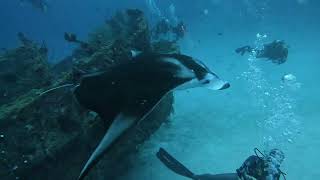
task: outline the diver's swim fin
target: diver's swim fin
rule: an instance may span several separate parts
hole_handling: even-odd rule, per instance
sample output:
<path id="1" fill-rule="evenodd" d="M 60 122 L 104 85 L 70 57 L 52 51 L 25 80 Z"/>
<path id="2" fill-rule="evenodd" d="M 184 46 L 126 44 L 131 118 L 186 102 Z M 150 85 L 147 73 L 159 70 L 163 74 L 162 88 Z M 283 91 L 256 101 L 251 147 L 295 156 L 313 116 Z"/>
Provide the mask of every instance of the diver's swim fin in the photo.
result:
<path id="1" fill-rule="evenodd" d="M 192 179 L 194 178 L 194 173 L 193 173 L 187 168 L 182 164 L 174 158 L 167 152 L 162 148 L 161 147 L 157 153 L 157 156 L 160 161 L 168 168 L 178 174 Z"/>

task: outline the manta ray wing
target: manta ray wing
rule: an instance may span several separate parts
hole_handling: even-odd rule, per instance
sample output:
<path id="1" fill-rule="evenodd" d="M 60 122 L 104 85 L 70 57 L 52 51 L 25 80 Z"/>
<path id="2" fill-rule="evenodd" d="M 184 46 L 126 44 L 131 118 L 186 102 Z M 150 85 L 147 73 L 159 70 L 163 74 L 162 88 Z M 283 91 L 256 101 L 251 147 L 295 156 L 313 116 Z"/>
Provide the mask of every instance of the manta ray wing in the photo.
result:
<path id="1" fill-rule="evenodd" d="M 115 71 L 110 71 L 84 77 L 80 85 L 74 91 L 76 97 L 80 104 L 89 109 L 98 113 L 100 117 L 107 121 L 110 127 L 82 170 L 78 179 L 82 180 L 94 166 L 118 139 L 123 134 L 131 127 L 145 118 L 156 106 L 166 94 L 176 87 L 167 81 L 165 80 L 173 79 L 172 76 L 166 75 L 161 77 L 164 83 L 152 81 L 148 79 L 151 72 L 149 74 L 145 71 L 131 71 L 131 73 L 120 73 L 122 69 L 118 69 Z M 177 83 L 173 82 L 177 85 L 182 82 Z"/>

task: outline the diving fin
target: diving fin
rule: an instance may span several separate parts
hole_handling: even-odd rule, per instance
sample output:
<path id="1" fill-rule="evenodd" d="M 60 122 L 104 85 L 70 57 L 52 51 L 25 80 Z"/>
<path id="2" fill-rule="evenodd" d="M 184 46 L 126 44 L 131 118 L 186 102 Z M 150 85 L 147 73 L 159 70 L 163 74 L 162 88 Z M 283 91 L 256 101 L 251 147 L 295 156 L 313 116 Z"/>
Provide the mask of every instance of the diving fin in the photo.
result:
<path id="1" fill-rule="evenodd" d="M 194 173 L 192 172 L 182 164 L 174 158 L 166 151 L 162 148 L 160 148 L 156 155 L 157 155 L 158 159 L 168 168 L 174 172 L 180 175 L 193 179 L 194 177 Z"/>

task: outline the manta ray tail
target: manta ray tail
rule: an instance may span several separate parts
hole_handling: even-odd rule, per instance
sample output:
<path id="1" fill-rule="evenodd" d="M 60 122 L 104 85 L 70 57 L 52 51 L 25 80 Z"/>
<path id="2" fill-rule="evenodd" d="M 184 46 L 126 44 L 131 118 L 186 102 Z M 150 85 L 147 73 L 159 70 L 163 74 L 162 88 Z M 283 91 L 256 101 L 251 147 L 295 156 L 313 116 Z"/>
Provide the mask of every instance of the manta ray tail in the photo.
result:
<path id="1" fill-rule="evenodd" d="M 73 87 L 73 88 L 79 85 L 71 84 L 65 84 L 63 85 L 49 89 L 41 93 L 39 96 L 42 96 L 46 94 L 56 90 L 59 89 L 67 87 Z"/>
<path id="2" fill-rule="evenodd" d="M 115 119 L 114 121 L 105 135 L 98 146 L 92 154 L 82 170 L 79 177 L 78 176 L 78 180 L 83 180 L 84 178 L 93 167 L 96 163 L 98 163 L 104 154 L 115 141 L 128 129 L 132 126 L 134 125 L 136 119 L 132 117 L 124 115 L 123 113 L 120 113 Z"/>

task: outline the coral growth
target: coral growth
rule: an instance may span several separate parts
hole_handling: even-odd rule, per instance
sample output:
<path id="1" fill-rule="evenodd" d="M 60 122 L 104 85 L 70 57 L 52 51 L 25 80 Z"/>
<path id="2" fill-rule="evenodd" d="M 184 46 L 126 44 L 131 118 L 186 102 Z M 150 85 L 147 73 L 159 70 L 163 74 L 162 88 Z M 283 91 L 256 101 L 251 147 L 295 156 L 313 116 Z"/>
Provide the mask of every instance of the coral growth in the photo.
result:
<path id="1" fill-rule="evenodd" d="M 47 55 L 48 51 L 44 44 L 40 45 L 28 39 L 21 33 L 19 33 L 18 37 L 21 43 L 21 46 L 15 49 L 5 51 L 0 57 L 0 105 L 7 103 L 19 96 L 33 89 L 41 88 L 50 85 L 51 81 L 51 76 L 49 70 L 49 66 L 47 62 Z"/>

